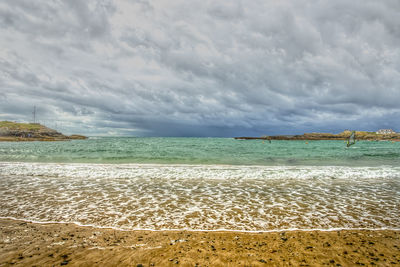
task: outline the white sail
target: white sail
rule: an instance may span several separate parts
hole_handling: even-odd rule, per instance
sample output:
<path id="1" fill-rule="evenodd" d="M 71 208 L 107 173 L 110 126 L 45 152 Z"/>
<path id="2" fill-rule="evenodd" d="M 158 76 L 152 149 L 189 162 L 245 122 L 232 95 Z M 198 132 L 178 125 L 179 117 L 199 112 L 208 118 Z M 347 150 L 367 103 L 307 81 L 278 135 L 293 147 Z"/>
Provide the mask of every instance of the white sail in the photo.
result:
<path id="1" fill-rule="evenodd" d="M 347 141 L 347 147 L 349 147 L 354 144 L 355 144 L 355 131 L 353 131 Z"/>

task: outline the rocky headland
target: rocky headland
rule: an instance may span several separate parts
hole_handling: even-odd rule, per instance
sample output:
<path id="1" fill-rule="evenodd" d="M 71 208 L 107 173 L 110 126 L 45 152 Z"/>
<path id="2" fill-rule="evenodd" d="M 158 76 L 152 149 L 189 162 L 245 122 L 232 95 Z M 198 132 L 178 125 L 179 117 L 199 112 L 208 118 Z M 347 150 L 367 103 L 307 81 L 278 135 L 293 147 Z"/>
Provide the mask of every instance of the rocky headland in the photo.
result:
<path id="1" fill-rule="evenodd" d="M 0 141 L 63 141 L 77 139 L 87 139 L 87 137 L 80 135 L 75 135 L 67 136 L 53 129 L 47 127 L 38 123 L 19 123 L 7 121 L 0 121 Z"/>
<path id="2" fill-rule="evenodd" d="M 347 140 L 350 136 L 352 132 L 347 130 L 337 134 L 327 133 L 305 133 L 302 135 L 279 135 L 273 136 L 251 137 L 235 137 L 235 139 L 250 140 Z M 391 141 L 400 141 L 400 133 L 386 134 L 378 134 L 375 132 L 360 131 L 356 131 L 355 134 L 357 140 L 382 141 L 382 140 Z"/>

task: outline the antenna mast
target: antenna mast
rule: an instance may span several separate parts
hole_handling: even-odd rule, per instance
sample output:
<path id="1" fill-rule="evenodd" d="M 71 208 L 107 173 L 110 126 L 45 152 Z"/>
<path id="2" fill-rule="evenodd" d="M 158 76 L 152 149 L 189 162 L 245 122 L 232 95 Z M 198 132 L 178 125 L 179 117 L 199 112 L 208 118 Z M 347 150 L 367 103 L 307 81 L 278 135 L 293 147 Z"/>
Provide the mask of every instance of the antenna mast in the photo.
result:
<path id="1" fill-rule="evenodd" d="M 36 107 L 34 104 L 34 108 L 32 114 L 33 112 L 33 122 L 36 123 Z"/>

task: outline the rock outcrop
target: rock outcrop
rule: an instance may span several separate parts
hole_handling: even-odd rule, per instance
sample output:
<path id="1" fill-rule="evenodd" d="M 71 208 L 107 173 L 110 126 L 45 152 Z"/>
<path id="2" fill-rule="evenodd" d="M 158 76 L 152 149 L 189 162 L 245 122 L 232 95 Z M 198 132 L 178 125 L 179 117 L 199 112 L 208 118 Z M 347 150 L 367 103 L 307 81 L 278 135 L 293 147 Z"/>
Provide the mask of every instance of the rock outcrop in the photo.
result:
<path id="1" fill-rule="evenodd" d="M 347 140 L 351 134 L 351 131 L 346 130 L 338 134 L 326 133 L 306 133 L 302 135 L 290 135 L 292 136 L 286 135 L 268 136 L 258 137 L 235 137 L 235 139 L 252 140 L 256 139 L 263 140 Z M 374 132 L 356 131 L 355 135 L 357 140 L 368 140 L 372 141 L 376 140 L 377 141 L 381 140 L 400 141 L 400 133 L 390 134 L 378 134 Z"/>

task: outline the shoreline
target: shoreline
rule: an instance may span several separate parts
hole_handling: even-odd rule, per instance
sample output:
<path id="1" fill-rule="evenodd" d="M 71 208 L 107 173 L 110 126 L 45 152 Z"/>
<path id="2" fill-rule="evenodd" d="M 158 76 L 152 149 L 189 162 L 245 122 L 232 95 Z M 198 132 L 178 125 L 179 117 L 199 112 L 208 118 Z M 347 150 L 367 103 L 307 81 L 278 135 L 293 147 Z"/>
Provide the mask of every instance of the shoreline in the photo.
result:
<path id="1" fill-rule="evenodd" d="M 194 231 L 180 230 L 176 231 L 118 230 L 107 228 L 96 228 L 89 226 L 79 226 L 72 223 L 34 223 L 17 220 L 0 218 L 0 266 L 51 266 L 55 265 L 82 266 L 241 266 L 273 266 L 280 265 L 311 266 L 320 265 L 337 266 L 368 265 L 393 266 L 400 265 L 400 230 L 362 230 L 302 231 L 298 230 L 277 232 L 244 232 L 222 231 Z"/>
<path id="2" fill-rule="evenodd" d="M 321 232 L 351 231 L 399 231 L 400 233 L 400 228 L 390 228 L 386 227 L 378 228 L 344 228 L 346 227 L 330 228 L 325 229 L 323 228 L 304 228 L 306 229 L 298 228 L 275 229 L 267 230 L 245 230 L 223 229 L 189 229 L 185 228 L 179 229 L 160 229 L 134 228 L 130 229 L 126 228 L 121 228 L 110 226 L 100 226 L 92 224 L 82 224 L 77 222 L 57 221 L 39 221 L 27 219 L 20 219 L 12 217 L 4 217 L 0 216 L 0 220 L 7 220 L 24 223 L 29 223 L 41 225 L 62 224 L 71 224 L 77 227 L 111 230 L 117 231 L 128 232 L 136 231 L 159 232 L 179 232 L 183 231 L 188 232 L 204 232 L 227 233 L 236 233 L 259 234 L 270 233 L 293 232 L 312 232 L 316 231 Z"/>

